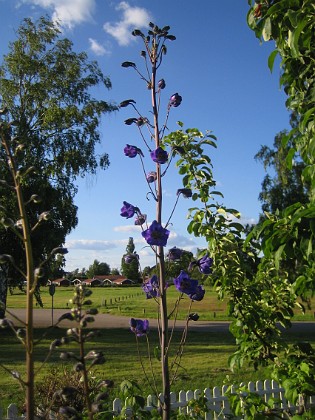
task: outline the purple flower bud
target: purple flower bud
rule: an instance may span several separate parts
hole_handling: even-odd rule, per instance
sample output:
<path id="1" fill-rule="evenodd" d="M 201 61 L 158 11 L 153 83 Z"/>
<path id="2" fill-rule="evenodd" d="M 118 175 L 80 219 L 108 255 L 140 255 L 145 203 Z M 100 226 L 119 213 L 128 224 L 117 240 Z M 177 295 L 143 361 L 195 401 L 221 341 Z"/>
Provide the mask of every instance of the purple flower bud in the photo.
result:
<path id="1" fill-rule="evenodd" d="M 177 191 L 177 195 L 183 194 L 182 195 L 186 198 L 191 198 L 192 196 L 192 190 L 188 188 L 181 188 L 183 189 L 178 189 Z"/>
<path id="2" fill-rule="evenodd" d="M 134 67 L 134 68 L 136 67 L 135 63 L 127 61 L 125 63 L 124 61 L 121 65 L 121 66 L 126 68 L 129 67 Z"/>
<path id="3" fill-rule="evenodd" d="M 157 173 L 154 171 L 149 172 L 146 176 L 146 178 L 148 183 L 152 183 L 156 181 L 157 179 Z"/>
<path id="4" fill-rule="evenodd" d="M 137 122 L 137 118 L 129 118 L 127 119 L 123 122 L 127 125 L 132 125 L 132 124 Z"/>
<path id="5" fill-rule="evenodd" d="M 136 225 L 141 226 L 146 222 L 147 216 L 146 214 L 139 214 L 135 219 L 134 225 L 135 224 Z"/>
<path id="6" fill-rule="evenodd" d="M 211 267 L 213 263 L 213 259 L 208 256 L 208 254 L 206 254 L 206 255 L 196 261 L 190 263 L 189 268 L 187 269 L 192 270 L 193 266 L 197 266 L 199 270 L 202 274 L 208 275 L 212 273 Z"/>
<path id="7" fill-rule="evenodd" d="M 149 330 L 149 321 L 147 320 L 143 320 L 131 318 L 130 321 L 130 330 L 136 334 L 136 336 L 140 337 L 144 335 L 148 334 Z"/>
<path id="8" fill-rule="evenodd" d="M 124 149 L 124 154 L 128 157 L 133 158 L 137 156 L 138 154 L 142 156 L 144 156 L 142 152 L 138 147 L 131 145 L 127 144 Z"/>
<path id="9" fill-rule="evenodd" d="M 174 106 L 172 107 L 177 107 L 181 104 L 182 100 L 182 97 L 177 93 L 173 94 L 170 98 L 169 105 L 169 107 Z"/>
<path id="10" fill-rule="evenodd" d="M 162 164 L 166 163 L 168 159 L 168 154 L 165 150 L 160 147 L 158 147 L 158 148 L 151 152 L 150 155 L 153 161 L 157 163 Z"/>
<path id="11" fill-rule="evenodd" d="M 163 228 L 157 221 L 153 221 L 150 227 L 146 230 L 142 232 L 142 235 L 148 244 L 154 246 L 166 246 L 168 238 L 168 237 L 170 233 L 167 229 Z"/>
<path id="12" fill-rule="evenodd" d="M 183 252 L 181 249 L 174 247 L 170 249 L 167 256 L 168 256 L 169 260 L 173 261 L 178 260 L 180 260 L 181 256 L 182 256 Z"/>
<path id="13" fill-rule="evenodd" d="M 126 264 L 130 264 L 134 261 L 139 261 L 139 255 L 135 253 L 131 254 L 129 254 L 124 257 L 124 260 Z"/>
<path id="14" fill-rule="evenodd" d="M 143 290 L 146 294 L 146 298 L 149 299 L 154 298 L 160 296 L 159 287 L 159 283 L 158 279 L 156 275 L 153 275 L 147 282 L 142 285 L 142 288 Z"/>
<path id="15" fill-rule="evenodd" d="M 135 104 L 136 102 L 132 99 L 127 99 L 129 100 L 125 100 L 121 102 L 119 106 L 120 106 L 120 108 L 126 107 L 131 104 Z"/>
<path id="16" fill-rule="evenodd" d="M 190 313 L 188 317 L 188 320 L 196 321 L 200 318 L 199 317 L 198 313 Z"/>
<path id="17" fill-rule="evenodd" d="M 159 80 L 158 84 L 158 88 L 160 89 L 164 89 L 166 86 L 165 80 L 164 79 L 160 79 L 162 80 Z"/>
<path id="18" fill-rule="evenodd" d="M 122 206 L 120 215 L 123 217 L 126 217 L 127 219 L 133 217 L 134 215 L 138 210 L 138 208 L 134 206 L 129 203 L 124 201 L 123 204 L 123 208 Z"/>

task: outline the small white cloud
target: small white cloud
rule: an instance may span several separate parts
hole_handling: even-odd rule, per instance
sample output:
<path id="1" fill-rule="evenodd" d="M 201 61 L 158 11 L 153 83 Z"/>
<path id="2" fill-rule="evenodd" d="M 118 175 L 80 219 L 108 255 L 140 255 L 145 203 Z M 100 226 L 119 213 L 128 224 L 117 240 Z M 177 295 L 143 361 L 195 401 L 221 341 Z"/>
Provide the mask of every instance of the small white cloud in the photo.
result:
<path id="1" fill-rule="evenodd" d="M 44 9 L 52 12 L 52 19 L 60 22 L 62 26 L 71 29 L 77 24 L 92 20 L 92 16 L 95 9 L 96 4 L 95 0 L 22 0 L 22 3 L 29 4 L 36 6 L 42 7 Z"/>
<path id="2" fill-rule="evenodd" d="M 134 7 L 130 6 L 127 2 L 123 1 L 115 8 L 119 11 L 122 11 L 122 19 L 115 23 L 106 22 L 103 27 L 105 32 L 109 34 L 115 38 L 119 45 L 124 46 L 128 46 L 134 38 L 131 34 L 131 31 L 136 28 L 139 29 L 146 27 L 151 20 L 152 20 L 150 14 L 146 9 L 138 7 Z"/>
<path id="3" fill-rule="evenodd" d="M 104 46 L 99 43 L 94 39 L 93 38 L 89 38 L 90 48 L 94 54 L 95 54 L 98 56 L 102 56 L 106 54 L 110 54 L 110 51 L 106 50 Z"/>
<path id="4" fill-rule="evenodd" d="M 135 232 L 139 233 L 141 229 L 141 227 L 137 225 L 123 225 L 121 226 L 117 226 L 113 228 L 113 231 L 118 232 Z"/>
<path id="5" fill-rule="evenodd" d="M 114 241 L 90 240 L 86 239 L 85 239 L 80 239 L 76 240 L 67 240 L 65 246 L 66 248 L 71 249 L 92 250 L 107 250 L 116 248 L 119 245 Z"/>

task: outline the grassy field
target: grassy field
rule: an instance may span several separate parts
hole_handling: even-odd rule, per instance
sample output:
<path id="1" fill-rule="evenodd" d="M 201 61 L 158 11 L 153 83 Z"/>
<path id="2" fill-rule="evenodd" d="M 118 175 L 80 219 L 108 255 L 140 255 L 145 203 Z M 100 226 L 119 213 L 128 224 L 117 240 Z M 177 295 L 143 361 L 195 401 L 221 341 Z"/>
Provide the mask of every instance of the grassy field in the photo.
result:
<path id="1" fill-rule="evenodd" d="M 222 386 L 228 374 L 230 382 L 237 383 L 269 378 L 268 369 L 255 370 L 249 366 L 242 368 L 240 372 L 231 372 L 228 368 L 228 360 L 235 349 L 235 342 L 230 333 L 201 332 L 189 332 L 187 342 L 180 365 L 172 386 L 173 391 L 212 387 L 217 385 Z M 102 330 L 100 336 L 89 344 L 89 348 L 103 350 L 107 361 L 103 366 L 99 366 L 94 372 L 95 377 L 114 380 L 116 387 L 113 391 L 113 397 L 117 396 L 119 384 L 125 379 L 137 380 L 143 391 L 143 395 L 152 392 L 144 381 L 137 352 L 134 335 L 128 330 Z M 95 306 L 99 307 L 100 312 L 147 318 L 155 317 L 157 306 L 153 299 L 147 300 L 140 288 L 132 287 L 93 288 L 92 300 Z M 25 355 L 23 347 L 9 331 L 0 329 L 0 362 L 10 369 L 14 369 L 25 375 Z M 204 301 L 194 303 L 191 311 L 198 312 L 201 320 L 227 320 L 226 303 L 218 301 L 215 294 L 208 288 Z M 23 393 L 19 389 L 19 384 L 0 368 L 0 407 L 6 407 L 11 401 L 22 405 Z M 35 336 L 38 341 L 35 349 L 36 369 L 40 366 L 46 355 L 51 341 L 65 334 L 63 329 L 49 328 L 44 330 L 35 330 Z M 61 369 L 69 369 L 72 377 L 72 367 L 71 363 L 66 366 L 59 359 L 59 354 L 57 350 L 45 365 L 37 377 L 36 383 L 48 386 L 55 374 L 52 370 L 58 365 Z M 61 288 L 57 288 L 54 297 L 54 307 L 67 309 L 73 293 L 72 288 Z M 16 290 L 14 294 L 8 297 L 8 308 L 24 308 L 26 295 Z M 146 339 L 140 339 L 140 352 L 143 356 L 143 362 L 150 374 L 151 370 L 146 355 Z M 48 292 L 48 288 L 42 288 L 41 294 L 45 309 L 51 309 L 52 299 Z M 169 307 L 177 300 L 178 292 L 171 286 L 168 293 Z M 187 315 L 189 300 L 184 298 L 181 303 L 182 309 L 179 318 L 183 318 Z M 153 330 L 150 334 L 150 345 L 152 349 L 159 343 L 155 332 Z M 311 340 L 310 338 L 291 334 L 288 339 L 291 343 L 301 339 Z M 306 320 L 314 320 L 312 311 L 308 310 L 307 316 L 295 318 Z M 160 373 L 159 362 L 153 361 L 154 368 L 158 380 Z M 180 335 L 177 331 L 174 336 L 174 343 L 179 342 Z M 66 349 L 75 351 L 72 345 Z M 315 344 L 315 338 L 311 338 L 313 344 Z M 172 345 L 172 350 L 176 349 L 176 345 Z"/>
<path id="2" fill-rule="evenodd" d="M 94 306 L 99 308 L 100 312 L 134 317 L 139 317 L 156 318 L 157 304 L 153 299 L 147 300 L 143 292 L 140 287 L 99 287 L 97 288 L 92 288 L 93 293 L 91 297 Z M 204 299 L 200 302 L 194 302 L 191 311 L 196 312 L 200 315 L 200 320 L 211 321 L 216 320 L 228 320 L 226 305 L 226 301 L 219 301 L 215 292 L 212 291 L 210 287 L 206 287 L 206 293 Z M 55 308 L 61 308 L 66 309 L 72 306 L 68 303 L 74 293 L 72 287 L 57 287 L 53 303 Z M 25 307 L 25 295 L 16 289 L 13 294 L 8 297 L 8 308 L 21 308 Z M 312 302 L 313 309 L 306 308 L 305 315 L 297 308 L 295 312 L 295 316 L 294 320 L 305 321 L 315 321 L 314 315 L 315 297 Z M 188 298 L 183 298 L 180 304 L 180 309 L 178 319 L 185 319 L 188 312 L 190 301 Z M 52 304 L 52 298 L 49 294 L 47 286 L 41 289 L 41 296 L 45 308 L 51 308 Z M 170 310 L 179 296 L 178 291 L 172 286 L 168 290 L 168 305 Z"/>
<path id="3" fill-rule="evenodd" d="M 269 378 L 268 369 L 260 369 L 256 371 L 250 366 L 244 367 L 240 371 L 232 373 L 228 368 L 228 359 L 235 349 L 234 338 L 228 333 L 207 333 L 190 332 L 181 362 L 172 387 L 174 391 L 218 386 L 222 385 L 228 374 L 230 382 L 237 383 Z M 117 396 L 119 384 L 125 379 L 136 380 L 142 389 L 144 395 L 148 395 L 151 391 L 144 381 L 140 365 L 134 336 L 129 330 L 101 330 L 101 335 L 89 344 L 89 348 L 103 351 L 107 362 L 92 372 L 94 377 L 114 380 L 115 386 L 111 396 Z M 22 345 L 15 339 L 10 331 L 0 329 L 0 361 L 9 369 L 16 370 L 25 375 L 25 355 Z M 5 407 L 11 402 L 23 404 L 23 394 L 20 390 L 17 381 L 12 379 L 7 373 L 2 372 L 0 367 L 0 406 Z M 56 338 L 60 338 L 65 334 L 65 330 L 53 328 L 49 328 L 45 330 L 35 330 L 35 337 L 38 341 L 35 348 L 36 368 L 38 369 L 47 354 L 47 350 L 52 340 Z M 46 378 L 53 368 L 57 366 L 61 369 L 65 369 L 64 362 L 59 361 L 59 352 L 67 350 L 76 351 L 75 345 L 63 347 L 55 351 L 52 356 L 42 369 L 36 380 L 37 384 L 44 383 L 48 390 L 51 381 Z M 149 375 L 151 371 L 146 354 L 146 338 L 140 338 L 140 352 L 143 357 L 143 362 Z M 150 345 L 152 349 L 158 344 L 156 333 L 152 332 L 150 336 Z M 159 389 L 159 361 L 153 361 L 153 367 L 155 371 Z M 175 332 L 174 345 L 170 348 L 175 352 L 176 344 L 180 339 L 180 334 Z M 305 338 L 295 335 L 290 335 L 287 339 L 291 342 Z M 71 376 L 72 363 L 68 363 Z M 46 334 L 45 338 L 41 337 Z"/>

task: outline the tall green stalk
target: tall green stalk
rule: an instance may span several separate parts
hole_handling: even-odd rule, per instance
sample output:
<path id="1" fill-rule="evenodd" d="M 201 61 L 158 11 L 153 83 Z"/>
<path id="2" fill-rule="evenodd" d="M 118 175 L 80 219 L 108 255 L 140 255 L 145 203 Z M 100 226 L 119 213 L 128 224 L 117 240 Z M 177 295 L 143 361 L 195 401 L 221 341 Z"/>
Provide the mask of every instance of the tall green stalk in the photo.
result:
<path id="1" fill-rule="evenodd" d="M 26 353 L 26 397 L 27 419 L 32 420 L 34 417 L 35 406 L 34 405 L 34 357 L 33 352 L 34 348 L 33 329 L 33 301 L 36 284 L 34 273 L 34 267 L 30 228 L 29 225 L 20 180 L 20 175 L 16 166 L 15 160 L 11 150 L 9 134 L 1 130 L 2 144 L 6 152 L 7 160 L 13 179 L 22 228 L 22 239 L 25 251 L 26 267 L 27 294 L 26 309 L 26 337 L 25 341 Z"/>

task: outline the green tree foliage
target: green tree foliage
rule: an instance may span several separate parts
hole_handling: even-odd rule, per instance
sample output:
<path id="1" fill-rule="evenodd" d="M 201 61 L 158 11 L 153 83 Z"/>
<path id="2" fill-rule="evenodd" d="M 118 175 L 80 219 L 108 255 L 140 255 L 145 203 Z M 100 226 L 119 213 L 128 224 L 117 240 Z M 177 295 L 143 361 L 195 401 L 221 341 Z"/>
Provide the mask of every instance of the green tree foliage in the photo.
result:
<path id="1" fill-rule="evenodd" d="M 224 284 L 224 292 L 230 295 L 230 312 L 235 318 L 230 327 L 237 340 L 238 349 L 230 360 L 231 367 L 242 366 L 245 361 L 272 366 L 272 376 L 284 386 L 286 395 L 292 403 L 296 402 L 300 392 L 304 398 L 314 392 L 315 376 L 314 351 L 307 343 L 290 346 L 282 338 L 281 327 L 290 328 L 294 308 L 299 306 L 303 309 L 300 301 L 307 298 L 314 290 L 315 258 L 315 187 L 315 172 L 314 168 L 315 152 L 315 126 L 314 122 L 315 104 L 314 88 L 315 76 L 314 56 L 315 38 L 314 2 L 310 0 L 301 1 L 297 0 L 249 1 L 248 23 L 259 39 L 275 42 L 275 51 L 270 55 L 268 63 L 270 70 L 274 66 L 276 55 L 280 56 L 282 69 L 280 81 L 288 97 L 286 104 L 297 120 L 289 133 L 281 133 L 275 138 L 274 148 L 263 147 L 257 156 L 265 165 L 274 168 L 274 176 L 264 180 L 261 198 L 266 212 L 265 217 L 246 238 L 244 249 L 253 240 L 262 257 L 253 278 L 242 276 L 243 270 L 238 270 L 233 284 Z M 301 407 L 301 414 L 306 407 Z"/>
<path id="2" fill-rule="evenodd" d="M 262 190 L 259 196 L 262 206 L 263 212 L 275 214 L 277 211 L 281 211 L 295 202 L 299 202 L 305 205 L 308 201 L 308 190 L 307 185 L 303 184 L 302 179 L 302 173 L 305 167 L 304 162 L 297 156 L 293 156 L 294 161 L 290 170 L 286 163 L 286 159 L 292 148 L 292 140 L 287 141 L 288 132 L 284 131 L 277 134 L 272 148 L 267 146 L 262 146 L 259 151 L 255 156 L 255 159 L 263 164 L 267 174 L 262 183 Z M 270 168 L 271 174 L 267 173 Z"/>
<path id="3" fill-rule="evenodd" d="M 93 264 L 89 266 L 89 267 L 86 273 L 88 277 L 88 278 L 92 278 L 98 275 L 107 275 L 111 273 L 110 266 L 105 262 L 99 262 L 98 260 L 94 260 Z"/>
<path id="4" fill-rule="evenodd" d="M 50 210 L 50 215 L 44 229 L 37 229 L 33 238 L 33 247 L 35 264 L 53 248 L 64 244 L 66 236 L 77 224 L 77 208 L 73 202 L 77 189 L 75 181 L 78 176 L 83 176 L 87 173 L 94 174 L 99 167 L 106 169 L 109 163 L 108 154 L 98 157 L 95 152 L 95 145 L 100 142 L 99 124 L 102 115 L 115 109 L 114 105 L 95 98 L 91 93 L 91 89 L 98 86 L 108 90 L 111 86 L 109 78 L 104 76 L 96 62 L 90 62 L 85 52 L 74 53 L 72 42 L 62 37 L 58 25 L 43 17 L 36 22 L 26 18 L 17 31 L 17 40 L 12 42 L 0 68 L 0 105 L 8 110 L 6 117 L 8 121 L 13 121 L 10 134 L 16 162 L 21 173 L 31 166 L 27 178 L 23 179 L 23 193 L 28 205 L 27 209 L 30 222 L 33 226 L 42 212 Z M 18 213 L 11 185 L 10 173 L 6 165 L 0 165 L 0 178 L 8 183 L 9 187 L 0 184 L 1 205 L 0 219 L 10 217 L 15 223 L 18 219 Z M 0 225 L 0 239 L 1 253 L 7 253 L 14 257 L 17 264 L 23 264 L 23 248 L 12 231 Z M 0 158 L 5 159 L 4 149 L 0 148 Z M 12 273 L 11 278 L 19 280 L 17 273 Z M 50 275 L 48 264 L 46 270 L 46 278 Z"/>
<path id="5" fill-rule="evenodd" d="M 129 239 L 128 243 L 126 247 L 126 252 L 123 256 L 121 262 L 121 273 L 127 278 L 134 281 L 135 283 L 139 282 L 141 277 L 139 269 L 139 263 L 137 255 L 135 251 L 135 246 L 134 242 L 133 237 L 129 237 Z M 135 257 L 129 260 L 127 259 L 126 261 L 126 258 L 131 256 Z"/>
<path id="6" fill-rule="evenodd" d="M 280 55 L 282 72 L 280 82 L 288 97 L 286 104 L 288 108 L 294 112 L 298 119 L 298 126 L 292 130 L 291 137 L 297 133 L 293 146 L 300 154 L 306 166 L 303 172 L 304 178 L 309 180 L 311 187 L 310 194 L 313 201 L 315 197 L 315 52 L 315 35 L 314 4 L 313 0 L 261 0 L 257 1 L 249 0 L 250 9 L 247 17 L 249 25 L 259 39 L 266 41 L 275 41 L 276 48 L 271 54 L 267 63 L 272 71 L 276 56 Z M 287 162 L 290 166 L 290 158 Z"/>

